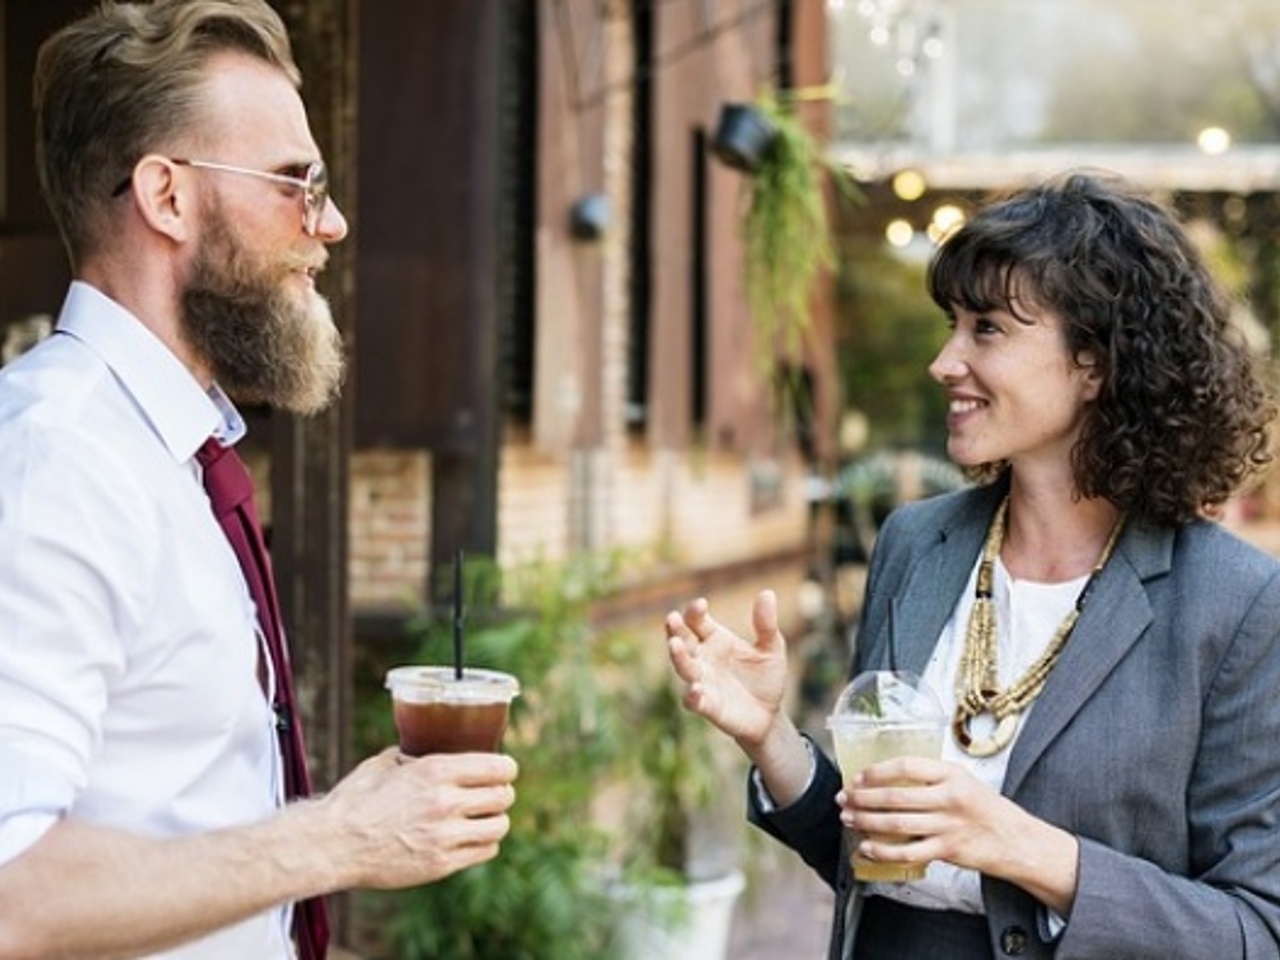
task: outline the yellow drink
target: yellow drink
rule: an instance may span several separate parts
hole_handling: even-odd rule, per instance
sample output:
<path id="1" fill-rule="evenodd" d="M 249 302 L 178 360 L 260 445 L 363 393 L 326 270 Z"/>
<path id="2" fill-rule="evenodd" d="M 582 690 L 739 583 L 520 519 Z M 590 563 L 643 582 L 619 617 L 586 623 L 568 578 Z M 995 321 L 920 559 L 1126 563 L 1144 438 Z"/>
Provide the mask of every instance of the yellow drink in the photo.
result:
<path id="1" fill-rule="evenodd" d="M 900 756 L 940 757 L 945 726 L 924 722 L 858 721 L 833 723 L 831 727 L 836 754 L 845 788 L 851 787 L 855 775 L 868 766 Z M 851 859 L 856 880 L 875 882 L 903 882 L 923 879 L 927 864 L 893 863 L 866 859 L 855 851 Z M 885 842 L 907 842 L 886 837 L 868 837 Z"/>

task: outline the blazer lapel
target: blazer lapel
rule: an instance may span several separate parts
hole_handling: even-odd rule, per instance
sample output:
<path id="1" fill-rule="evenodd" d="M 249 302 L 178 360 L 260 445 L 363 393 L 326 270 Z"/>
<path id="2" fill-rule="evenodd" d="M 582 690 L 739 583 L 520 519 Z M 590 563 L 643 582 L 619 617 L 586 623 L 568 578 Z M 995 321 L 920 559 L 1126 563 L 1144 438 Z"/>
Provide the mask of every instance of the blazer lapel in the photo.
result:
<path id="1" fill-rule="evenodd" d="M 1173 531 L 1132 528 L 1124 532 L 1112 558 L 1096 582 L 1082 614 L 1062 654 L 1028 716 L 1011 754 L 1002 792 L 1012 797 L 1033 765 L 1086 702 L 1151 623 L 1152 613 L 1143 581 L 1168 572 L 1172 562 Z"/>
<path id="2" fill-rule="evenodd" d="M 982 500 L 961 500 L 962 508 L 943 518 L 935 531 L 921 531 L 921 536 L 933 535 L 933 543 L 912 566 L 891 602 L 890 651 L 892 668 L 923 674 L 943 629 L 967 583 L 982 547 L 991 518 L 1006 490 L 1003 483 L 984 490 Z"/>

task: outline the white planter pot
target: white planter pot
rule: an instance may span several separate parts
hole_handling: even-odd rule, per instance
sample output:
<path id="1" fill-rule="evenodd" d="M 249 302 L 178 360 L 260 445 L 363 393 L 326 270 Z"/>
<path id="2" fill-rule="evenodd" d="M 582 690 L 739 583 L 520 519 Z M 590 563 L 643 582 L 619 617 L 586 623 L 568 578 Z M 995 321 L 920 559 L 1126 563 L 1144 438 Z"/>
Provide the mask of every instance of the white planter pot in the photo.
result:
<path id="1" fill-rule="evenodd" d="M 622 954 L 628 960 L 725 960 L 729 944 L 735 904 L 745 885 L 744 875 L 738 870 L 722 877 L 646 892 L 644 896 L 653 903 L 653 909 L 646 909 L 646 904 L 638 898 L 628 897 L 635 907 L 628 911 L 619 931 Z"/>

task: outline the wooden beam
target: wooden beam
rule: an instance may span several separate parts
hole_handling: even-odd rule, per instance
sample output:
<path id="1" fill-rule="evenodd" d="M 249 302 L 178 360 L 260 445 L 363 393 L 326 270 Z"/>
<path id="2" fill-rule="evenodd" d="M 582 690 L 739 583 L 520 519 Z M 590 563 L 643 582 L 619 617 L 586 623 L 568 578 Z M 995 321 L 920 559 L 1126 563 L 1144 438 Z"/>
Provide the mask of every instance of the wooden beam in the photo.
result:
<path id="1" fill-rule="evenodd" d="M 339 778 L 349 765 L 351 619 L 347 599 L 347 535 L 348 465 L 351 446 L 350 384 L 342 401 L 316 417 L 302 419 L 277 413 L 271 416 L 272 553 L 293 659 L 300 703 L 316 785 L 322 790 Z M 303 91 L 314 134 L 330 164 L 334 196 L 350 217 L 353 213 L 345 198 L 354 197 L 354 149 L 349 117 L 355 70 L 348 26 L 348 0 L 315 0 L 306 4 L 277 2 L 291 32 L 295 54 L 304 75 Z M 353 253 L 350 244 L 333 247 L 329 268 L 321 281 L 346 340 L 349 357 L 354 351 Z"/>

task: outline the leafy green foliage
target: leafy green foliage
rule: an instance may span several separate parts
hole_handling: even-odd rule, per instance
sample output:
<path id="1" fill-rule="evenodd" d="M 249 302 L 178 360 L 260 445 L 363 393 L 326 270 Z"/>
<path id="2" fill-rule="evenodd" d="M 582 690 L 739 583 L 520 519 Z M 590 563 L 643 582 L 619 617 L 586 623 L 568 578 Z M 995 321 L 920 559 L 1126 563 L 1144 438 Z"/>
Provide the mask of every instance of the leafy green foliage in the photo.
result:
<path id="1" fill-rule="evenodd" d="M 710 802 L 718 780 L 717 759 L 711 745 L 709 724 L 687 712 L 680 703 L 677 683 L 666 669 L 656 679 L 634 686 L 629 692 L 627 710 L 632 737 L 629 755 L 635 763 L 632 794 L 633 842 L 627 865 L 629 870 L 662 883 L 682 880 L 690 853 L 691 834 L 696 813 Z"/>
<path id="2" fill-rule="evenodd" d="M 945 394 L 929 376 L 927 367 L 942 346 L 947 333 L 945 318 L 926 293 L 922 265 L 887 254 L 877 243 L 851 240 L 843 252 L 837 299 L 840 367 L 846 406 L 862 411 L 872 427 L 868 445 L 871 449 L 909 446 L 940 453 L 945 445 Z"/>
<path id="3" fill-rule="evenodd" d="M 418 888 L 398 895 L 398 908 L 386 928 L 396 946 L 395 956 L 404 960 L 489 960 L 499 957 L 515 960 L 545 960 L 548 956 L 570 960 L 599 960 L 607 955 L 613 924 L 609 919 L 616 908 L 584 866 L 600 855 L 593 836 L 569 837 L 569 830 L 583 826 L 567 814 L 563 825 L 547 834 L 514 833 L 505 843 L 499 859 L 456 875 L 441 883 Z"/>
<path id="4" fill-rule="evenodd" d="M 467 612 L 466 659 L 469 665 L 509 671 L 521 679 L 521 693 L 514 703 L 504 747 L 521 765 L 511 831 L 497 860 L 436 883 L 407 891 L 364 895 L 364 908 L 389 941 L 397 960 L 545 960 L 599 960 L 609 957 L 617 907 L 602 883 L 608 856 L 607 835 L 593 823 L 590 807 L 599 783 L 617 769 L 623 748 L 632 745 L 617 702 L 601 678 L 629 669 L 633 649 L 620 638 L 597 634 L 589 620 L 590 603 L 607 593 L 617 578 L 622 557 L 591 555 L 561 565 L 535 564 L 510 572 L 501 586 L 492 564 L 468 561 L 466 596 L 475 598 Z M 452 662 L 452 617 L 426 615 L 417 625 L 418 643 L 408 660 L 423 663 Z M 372 744 L 382 745 L 396 737 L 384 691 L 364 703 L 360 728 Z M 499 587 L 516 612 L 499 613 L 495 603 Z"/>
<path id="5" fill-rule="evenodd" d="M 740 227 L 745 249 L 745 287 L 757 333 L 757 345 L 767 366 L 774 358 L 795 356 L 810 321 L 810 299 L 819 273 L 835 264 L 835 251 L 827 214 L 825 185 L 832 170 L 820 147 L 794 113 L 768 92 L 756 102 L 777 133 L 750 182 L 750 204 Z"/>

